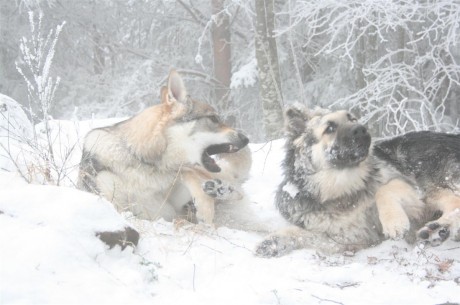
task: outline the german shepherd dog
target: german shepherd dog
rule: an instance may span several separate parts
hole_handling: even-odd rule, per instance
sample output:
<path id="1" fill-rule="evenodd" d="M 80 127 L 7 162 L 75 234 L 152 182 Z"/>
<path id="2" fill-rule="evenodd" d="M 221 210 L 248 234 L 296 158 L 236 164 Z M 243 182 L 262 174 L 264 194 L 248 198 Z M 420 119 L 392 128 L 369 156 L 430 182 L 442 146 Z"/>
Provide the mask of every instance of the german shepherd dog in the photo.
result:
<path id="1" fill-rule="evenodd" d="M 223 123 L 214 109 L 209 105 L 189 97 L 182 79 L 176 71 L 172 70 L 169 75 L 167 85 L 161 89 L 161 103 L 148 108 L 131 118 L 111 126 L 91 130 L 85 137 L 80 168 L 78 188 L 101 195 L 123 210 L 130 210 L 137 217 L 153 220 L 161 217 L 168 220 L 178 217 L 189 217 L 189 220 L 212 223 L 214 216 L 214 205 L 216 201 L 236 200 L 242 197 L 241 185 L 248 177 L 251 164 L 251 154 L 247 145 L 249 141 L 246 136 Z"/>
<path id="2" fill-rule="evenodd" d="M 279 211 L 293 226 L 283 229 L 268 236 L 255 250 L 258 255 L 267 257 L 284 255 L 294 249 L 309 247 L 327 253 L 340 253 L 357 250 L 375 245 L 387 238 L 398 238 L 405 237 L 412 242 L 417 238 L 427 244 L 437 246 L 449 237 L 460 241 L 460 136 L 430 132 L 415 132 L 377 143 L 373 143 L 367 129 L 348 111 L 333 112 L 322 109 L 311 111 L 299 105 L 285 111 L 286 127 L 286 155 L 283 163 L 284 179 L 277 190 L 275 201 Z"/>

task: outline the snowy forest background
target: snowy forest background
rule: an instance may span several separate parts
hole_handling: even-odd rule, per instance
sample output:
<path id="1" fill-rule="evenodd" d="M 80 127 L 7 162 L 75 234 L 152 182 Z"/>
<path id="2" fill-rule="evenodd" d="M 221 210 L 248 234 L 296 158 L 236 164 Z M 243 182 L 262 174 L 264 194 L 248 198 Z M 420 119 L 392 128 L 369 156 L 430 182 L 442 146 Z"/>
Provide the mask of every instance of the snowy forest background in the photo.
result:
<path id="1" fill-rule="evenodd" d="M 312 107 L 351 108 L 378 138 L 414 130 L 426 129 L 460 132 L 460 1 L 372 0 L 250 0 L 0 0 L 0 243 L 4 245 L 0 255 L 0 277 L 7 285 L 0 285 L 0 304 L 294 304 L 459 304 L 460 266 L 460 248 L 457 242 L 448 240 L 439 247 L 428 248 L 390 240 L 352 256 L 345 255 L 325 256 L 312 249 L 299 250 L 281 258 L 265 259 L 254 255 L 255 246 L 270 232 L 287 225 L 274 206 L 274 193 L 282 178 L 281 164 L 284 157 L 282 133 L 282 111 L 284 106 L 298 102 Z M 83 138 L 90 129 L 115 123 L 159 101 L 159 91 L 172 67 L 181 73 L 191 96 L 214 105 L 226 121 L 248 134 L 253 158 L 250 179 L 243 185 L 248 198 L 239 203 L 217 206 L 224 223 L 216 228 L 138 219 L 125 211 L 116 211 L 110 203 L 92 194 L 75 190 Z M 126 224 L 134 226 L 142 235 L 135 251 L 108 248 L 94 236 L 96 232 L 123 229 Z"/>
<path id="2" fill-rule="evenodd" d="M 86 119 L 130 116 L 159 101 L 159 90 L 172 66 L 177 68 L 184 78 L 192 96 L 213 104 L 228 122 L 248 133 L 254 143 L 278 138 L 282 129 L 282 107 L 297 101 L 312 107 L 352 108 L 377 136 L 388 136 L 411 130 L 427 129 L 451 131 L 459 127 L 460 61 L 460 5 L 459 1 L 371 0 L 254 1 L 226 0 L 197 1 L 193 0 L 134 1 L 118 0 L 17 0 L 0 2 L 0 92 L 13 98 L 24 106 L 30 119 L 37 123 L 47 118 L 82 120 Z"/>

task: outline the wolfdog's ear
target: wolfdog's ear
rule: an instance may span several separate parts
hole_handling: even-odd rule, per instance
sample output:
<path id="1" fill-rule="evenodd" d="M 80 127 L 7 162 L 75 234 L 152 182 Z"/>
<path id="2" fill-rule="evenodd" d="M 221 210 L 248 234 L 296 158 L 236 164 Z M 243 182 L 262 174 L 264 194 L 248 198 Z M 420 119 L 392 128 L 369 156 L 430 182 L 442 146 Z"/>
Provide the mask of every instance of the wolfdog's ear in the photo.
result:
<path id="1" fill-rule="evenodd" d="M 306 124 L 309 118 L 307 111 L 307 109 L 302 109 L 298 107 L 294 106 L 288 108 L 285 112 L 285 129 L 288 135 L 296 136 L 304 132 L 306 127 Z"/>
<path id="2" fill-rule="evenodd" d="M 181 77 L 174 69 L 172 71 L 171 69 L 168 79 L 168 85 L 167 87 L 169 91 L 168 92 L 172 98 L 179 102 L 184 102 L 186 101 L 187 93 L 185 86 Z"/>
<path id="3" fill-rule="evenodd" d="M 161 103 L 170 104 L 171 102 L 168 95 L 169 93 L 169 91 L 167 87 L 166 86 L 162 86 L 160 90 L 160 93 Z"/>

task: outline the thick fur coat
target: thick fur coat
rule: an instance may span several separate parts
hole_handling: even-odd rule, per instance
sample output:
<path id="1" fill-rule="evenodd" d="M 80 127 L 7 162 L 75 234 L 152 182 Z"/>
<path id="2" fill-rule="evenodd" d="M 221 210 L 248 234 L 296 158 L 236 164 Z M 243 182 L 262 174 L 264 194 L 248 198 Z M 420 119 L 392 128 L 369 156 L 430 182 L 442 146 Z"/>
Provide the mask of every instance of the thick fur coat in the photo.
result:
<path id="1" fill-rule="evenodd" d="M 286 111 L 286 155 L 283 163 L 284 179 L 277 190 L 275 203 L 282 216 L 294 225 L 272 234 L 258 246 L 256 252 L 262 256 L 279 256 L 298 248 L 309 247 L 328 253 L 338 253 L 357 250 L 377 244 L 386 238 L 399 238 L 404 237 L 413 242 L 417 229 L 439 209 L 444 215 L 434 222 L 429 223 L 418 232 L 418 237 L 425 242 L 434 245 L 445 239 L 445 231 L 453 232 L 453 238 L 458 238 L 458 217 L 460 205 L 459 188 L 459 173 L 460 157 L 457 148 L 460 142 L 459 136 L 448 136 L 431 133 L 414 133 L 372 145 L 371 137 L 365 127 L 358 123 L 356 118 L 346 111 L 331 112 L 321 109 L 311 111 L 302 107 L 292 107 Z M 441 149 L 440 144 L 449 152 L 441 154 L 437 165 L 430 161 L 430 154 Z M 433 151 L 421 150 L 412 144 L 422 139 Z M 431 162 L 430 166 L 418 164 L 422 160 Z M 447 176 L 450 181 L 448 185 L 440 180 Z M 429 200 L 433 196 L 441 200 Z"/>
<path id="2" fill-rule="evenodd" d="M 102 195 L 117 206 L 121 210 L 129 210 L 136 216 L 147 219 L 186 217 L 190 220 L 197 220 L 212 223 L 214 216 L 214 205 L 216 201 L 236 200 L 242 197 L 241 185 L 248 177 L 251 164 L 251 155 L 247 145 L 249 141 L 246 136 L 223 123 L 214 109 L 209 105 L 190 98 L 179 74 L 173 70 L 168 77 L 168 85 L 161 90 L 161 103 L 146 109 L 134 117 L 114 125 L 92 130 L 85 137 L 78 184 L 79 188 Z"/>

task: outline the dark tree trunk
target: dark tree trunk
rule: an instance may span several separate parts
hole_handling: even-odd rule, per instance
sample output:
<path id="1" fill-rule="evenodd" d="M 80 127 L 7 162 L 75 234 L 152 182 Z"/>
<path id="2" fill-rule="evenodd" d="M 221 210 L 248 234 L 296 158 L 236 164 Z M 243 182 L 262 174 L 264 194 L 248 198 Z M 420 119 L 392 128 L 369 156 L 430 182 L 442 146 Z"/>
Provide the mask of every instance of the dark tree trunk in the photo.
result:
<path id="1" fill-rule="evenodd" d="M 232 75 L 231 70 L 231 37 L 229 16 L 224 11 L 225 0 L 211 0 L 212 9 L 212 13 L 215 17 L 215 19 L 211 29 L 213 55 L 214 71 L 214 75 L 217 80 L 221 83 L 215 87 L 215 93 L 217 105 L 220 110 L 226 117 L 229 107 L 230 84 Z"/>
<path id="2" fill-rule="evenodd" d="M 95 25 L 94 27 L 93 40 L 94 45 L 93 46 L 93 54 L 94 68 L 94 72 L 97 74 L 102 74 L 103 71 L 105 66 L 105 58 L 103 50 L 101 46 L 102 40 L 102 34 L 98 32 L 98 31 Z"/>

